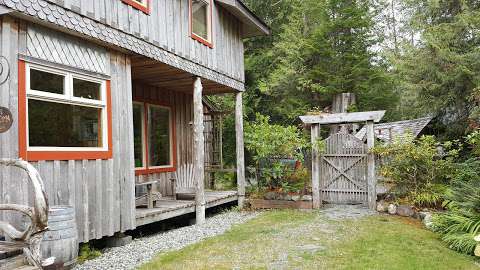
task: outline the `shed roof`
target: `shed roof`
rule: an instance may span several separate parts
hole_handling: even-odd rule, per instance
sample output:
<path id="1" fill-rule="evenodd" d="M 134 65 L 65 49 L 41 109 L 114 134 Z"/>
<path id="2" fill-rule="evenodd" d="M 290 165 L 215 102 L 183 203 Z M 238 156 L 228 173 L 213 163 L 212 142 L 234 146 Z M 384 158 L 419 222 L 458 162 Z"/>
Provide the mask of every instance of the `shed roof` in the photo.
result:
<path id="1" fill-rule="evenodd" d="M 376 124 L 374 128 L 375 134 L 376 137 L 381 140 L 387 142 L 391 141 L 397 137 L 405 134 L 410 133 L 416 138 L 421 132 L 428 124 L 432 119 L 432 117 L 424 117 L 422 118 L 393 122 L 386 123 Z M 355 136 L 360 139 L 364 140 L 366 135 L 366 129 L 364 126 Z"/>
<path id="2" fill-rule="evenodd" d="M 271 32 L 269 27 L 246 6 L 242 1 L 238 0 L 215 0 L 217 2 L 231 13 L 236 17 L 243 23 L 243 27 L 242 31 L 243 37 L 251 37 L 265 35 L 270 35 Z"/>

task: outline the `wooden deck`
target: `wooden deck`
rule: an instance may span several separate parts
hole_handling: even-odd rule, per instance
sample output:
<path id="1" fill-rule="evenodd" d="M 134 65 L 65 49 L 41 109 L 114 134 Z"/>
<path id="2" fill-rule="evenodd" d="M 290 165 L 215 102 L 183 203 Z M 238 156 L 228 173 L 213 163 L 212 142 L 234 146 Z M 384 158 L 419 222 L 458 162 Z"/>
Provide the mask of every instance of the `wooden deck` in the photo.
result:
<path id="1" fill-rule="evenodd" d="M 195 212 L 195 201 L 175 200 L 171 197 L 165 197 L 159 202 L 157 202 L 157 207 L 152 209 L 140 208 L 136 208 L 136 227 L 141 226 L 175 217 Z M 238 200 L 237 191 L 205 191 L 206 207 L 207 209 L 224 204 L 230 203 Z"/>

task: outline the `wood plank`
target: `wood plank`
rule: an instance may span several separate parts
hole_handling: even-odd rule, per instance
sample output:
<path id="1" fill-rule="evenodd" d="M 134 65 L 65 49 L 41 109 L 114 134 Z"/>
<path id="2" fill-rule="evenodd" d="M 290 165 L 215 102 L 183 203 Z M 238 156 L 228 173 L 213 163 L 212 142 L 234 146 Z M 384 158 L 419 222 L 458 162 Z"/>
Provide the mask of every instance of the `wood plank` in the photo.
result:
<path id="1" fill-rule="evenodd" d="M 354 123 L 370 121 L 379 122 L 384 116 L 386 111 L 372 111 L 368 112 L 343 113 L 328 114 L 326 113 L 319 115 L 312 115 L 300 116 L 301 121 L 305 124 L 319 124 L 323 125 L 328 124 L 337 124 Z"/>

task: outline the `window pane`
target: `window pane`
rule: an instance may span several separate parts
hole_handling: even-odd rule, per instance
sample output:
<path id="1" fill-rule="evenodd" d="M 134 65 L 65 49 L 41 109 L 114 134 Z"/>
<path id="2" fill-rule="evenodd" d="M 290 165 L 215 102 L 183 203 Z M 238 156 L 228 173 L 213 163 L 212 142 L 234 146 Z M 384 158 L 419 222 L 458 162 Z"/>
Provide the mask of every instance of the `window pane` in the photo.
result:
<path id="1" fill-rule="evenodd" d="M 54 74 L 33 69 L 30 69 L 30 89 L 40 91 L 59 94 L 64 94 L 64 81 L 65 77 L 61 75 Z"/>
<path id="2" fill-rule="evenodd" d="M 159 107 L 149 106 L 148 124 L 148 128 L 149 136 L 148 134 L 149 156 L 149 166 L 155 167 L 156 166 L 164 166 L 171 165 L 170 156 L 170 114 L 169 110 L 165 108 Z"/>
<path id="3" fill-rule="evenodd" d="M 198 0 L 193 0 L 192 3 L 192 32 L 208 41 L 209 38 L 208 35 L 208 3 L 207 5 L 204 1 Z"/>
<path id="4" fill-rule="evenodd" d="M 143 116 L 142 118 L 143 112 L 143 105 L 138 104 L 134 104 L 133 107 L 133 114 L 134 136 L 134 149 L 135 167 L 140 168 L 140 167 L 144 167 L 143 160 L 143 133 L 142 126 Z"/>
<path id="5" fill-rule="evenodd" d="M 65 104 L 34 100 L 30 99 L 28 102 L 28 123 L 29 145 L 43 147 L 102 147 L 101 128 L 101 109 Z"/>
<path id="6" fill-rule="evenodd" d="M 74 78 L 73 81 L 73 95 L 76 97 L 84 98 L 89 99 L 100 100 L 101 84 L 97 83 Z"/>

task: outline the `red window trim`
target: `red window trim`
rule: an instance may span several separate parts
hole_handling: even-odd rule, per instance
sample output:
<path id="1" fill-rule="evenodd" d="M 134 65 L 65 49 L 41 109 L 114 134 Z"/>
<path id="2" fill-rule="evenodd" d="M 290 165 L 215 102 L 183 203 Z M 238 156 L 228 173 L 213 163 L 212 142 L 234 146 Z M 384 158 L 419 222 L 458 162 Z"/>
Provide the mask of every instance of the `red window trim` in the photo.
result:
<path id="1" fill-rule="evenodd" d="M 149 15 L 151 11 L 150 10 L 150 1 L 152 0 L 147 0 L 147 5 L 145 6 L 141 4 L 136 1 L 132 0 L 123 0 L 121 1 L 128 5 L 129 5 L 143 12 L 148 15 Z"/>
<path id="2" fill-rule="evenodd" d="M 28 151 L 27 146 L 27 117 L 26 110 L 27 106 L 26 85 L 26 62 L 22 60 L 18 60 L 18 105 L 19 113 L 18 111 L 19 119 L 18 118 L 19 126 L 19 157 L 27 161 L 54 160 L 82 160 L 86 159 L 90 160 L 99 159 L 111 159 L 113 155 L 112 146 L 112 123 L 111 84 L 110 79 L 106 81 L 107 122 L 108 138 L 108 151 L 32 151 Z"/>
<path id="3" fill-rule="evenodd" d="M 145 159 L 146 165 L 142 168 L 135 168 L 135 175 L 144 175 L 156 173 L 171 172 L 175 172 L 177 168 L 177 152 L 176 135 L 175 114 L 174 109 L 172 105 L 166 103 L 153 100 L 146 99 L 140 98 L 134 98 L 134 102 L 142 103 L 144 107 L 143 113 L 144 127 L 144 137 L 145 143 L 144 147 Z M 148 155 L 148 147 L 149 143 L 147 138 L 148 136 L 148 105 L 155 105 L 162 106 L 170 108 L 170 113 L 172 132 L 171 137 L 172 135 L 172 165 L 167 167 L 157 168 L 149 168 L 148 163 L 149 156 Z"/>
<path id="4" fill-rule="evenodd" d="M 193 33 L 193 29 L 192 10 L 192 0 L 189 0 L 189 27 L 190 37 L 195 40 L 208 47 L 212 49 L 213 49 L 213 38 L 214 34 L 213 31 L 213 0 L 209 0 L 210 4 L 209 3 L 210 9 L 209 15 L 210 25 L 210 29 L 211 41 L 209 41 Z"/>

